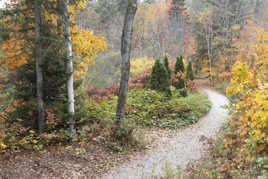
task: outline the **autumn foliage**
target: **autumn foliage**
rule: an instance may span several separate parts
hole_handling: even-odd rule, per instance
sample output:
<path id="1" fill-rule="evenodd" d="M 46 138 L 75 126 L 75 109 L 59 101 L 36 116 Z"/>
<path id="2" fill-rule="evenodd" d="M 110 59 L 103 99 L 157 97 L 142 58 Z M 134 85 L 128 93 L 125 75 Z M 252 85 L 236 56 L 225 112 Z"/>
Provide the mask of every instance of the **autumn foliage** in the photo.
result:
<path id="1" fill-rule="evenodd" d="M 236 176 L 236 172 L 238 172 L 242 175 L 247 175 L 251 172 L 258 176 L 267 176 L 268 162 L 267 154 L 268 150 L 268 84 L 268 46 L 267 42 L 268 38 L 268 33 L 262 30 L 260 30 L 257 37 L 256 46 L 254 49 L 254 53 L 255 63 L 251 68 L 245 59 L 240 59 L 240 55 L 237 56 L 237 63 L 232 67 L 231 79 L 229 88 L 227 88 L 226 93 L 234 100 L 231 106 L 231 113 L 230 120 L 224 134 L 224 140 L 221 145 L 223 151 L 222 151 L 216 155 L 224 160 L 217 159 L 221 161 L 218 170 L 225 177 L 232 176 Z M 229 77 L 229 73 L 224 75 Z"/>

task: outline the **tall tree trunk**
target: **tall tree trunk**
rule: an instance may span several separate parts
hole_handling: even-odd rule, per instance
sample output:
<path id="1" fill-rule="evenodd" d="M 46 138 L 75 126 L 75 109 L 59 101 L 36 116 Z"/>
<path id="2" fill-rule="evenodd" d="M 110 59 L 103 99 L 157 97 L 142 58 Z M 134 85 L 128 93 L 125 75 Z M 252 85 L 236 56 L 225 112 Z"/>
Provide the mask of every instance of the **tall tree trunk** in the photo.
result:
<path id="1" fill-rule="evenodd" d="M 69 15 L 70 17 L 69 6 L 69 0 L 63 0 L 60 2 L 62 5 L 63 25 L 63 32 L 65 40 L 65 48 L 67 59 L 67 72 L 69 76 L 67 80 L 67 85 L 68 105 L 68 110 L 69 118 L 70 132 L 72 136 L 75 136 L 76 135 L 76 131 L 74 126 L 75 124 L 74 120 L 73 119 L 75 113 L 74 106 L 74 98 L 73 79 L 73 67 L 72 54 L 72 50 L 70 26 L 70 22 Z"/>
<path id="2" fill-rule="evenodd" d="M 127 10 L 125 16 L 124 25 L 121 40 L 121 54 L 122 60 L 121 75 L 120 88 L 118 98 L 117 108 L 116 113 L 116 117 L 117 121 L 120 125 L 122 128 L 124 125 L 125 113 L 125 109 L 127 97 L 128 88 L 128 84 L 130 69 L 130 63 L 131 45 L 133 30 L 133 23 L 137 8 L 137 0 L 129 0 L 129 2 Z"/>
<path id="3" fill-rule="evenodd" d="M 35 22 L 35 36 L 36 42 L 35 47 L 35 51 L 36 71 L 36 76 L 37 90 L 38 110 L 38 127 L 39 133 L 42 133 L 44 131 L 45 123 L 44 105 L 43 96 L 43 74 L 41 64 L 41 36 L 40 32 L 41 20 L 41 0 L 35 0 L 34 6 Z"/>
<path id="4" fill-rule="evenodd" d="M 206 35 L 207 47 L 208 51 L 209 63 L 209 74 L 210 72 L 209 76 L 211 85 L 213 85 L 212 67 L 212 48 L 211 44 L 212 46 L 211 40 L 212 42 L 212 25 L 213 24 L 209 23 L 207 28 L 206 31 Z"/>
<path id="5" fill-rule="evenodd" d="M 61 16 L 57 17 L 57 31 L 60 36 L 62 34 L 61 30 L 62 24 L 62 19 L 59 17 Z M 62 6 L 61 1 L 63 0 L 57 0 L 57 10 L 59 14 L 62 14 Z"/>
<path id="6" fill-rule="evenodd" d="M 254 11 L 255 21 L 258 22 L 259 14 L 261 6 L 261 4 L 260 0 L 256 0 L 256 3 Z"/>

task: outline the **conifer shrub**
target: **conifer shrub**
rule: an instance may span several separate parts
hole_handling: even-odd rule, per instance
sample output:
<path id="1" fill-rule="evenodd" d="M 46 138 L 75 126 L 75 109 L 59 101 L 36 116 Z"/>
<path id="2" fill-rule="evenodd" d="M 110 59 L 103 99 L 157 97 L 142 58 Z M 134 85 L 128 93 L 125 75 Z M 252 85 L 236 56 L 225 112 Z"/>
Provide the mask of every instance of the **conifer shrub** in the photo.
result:
<path id="1" fill-rule="evenodd" d="M 166 55 L 164 58 L 164 63 L 166 70 L 167 70 L 169 79 L 171 79 L 171 71 L 169 67 L 169 63 L 168 58 Z"/>
<path id="2" fill-rule="evenodd" d="M 188 67 L 187 65 L 186 79 L 187 80 L 194 80 L 194 75 L 192 67 L 192 62 L 189 62 Z"/>
<path id="3" fill-rule="evenodd" d="M 183 61 L 183 57 L 181 56 L 180 56 L 176 58 L 175 69 L 175 73 L 177 74 L 179 72 L 184 73 L 185 71 L 185 69 Z"/>
<path id="4" fill-rule="evenodd" d="M 185 97 L 187 96 L 187 92 L 185 80 L 185 73 L 184 75 L 185 69 L 183 61 L 183 57 L 182 56 L 178 56 L 176 61 L 174 69 L 175 74 L 172 79 L 172 83 L 180 92 L 181 96 Z"/>
<path id="5" fill-rule="evenodd" d="M 158 58 L 155 62 L 154 66 L 152 70 L 150 82 L 150 88 L 154 90 L 156 90 L 167 93 L 169 95 L 171 95 L 170 86 L 170 81 L 168 77 L 168 73 L 164 65 L 160 63 L 160 61 Z"/>

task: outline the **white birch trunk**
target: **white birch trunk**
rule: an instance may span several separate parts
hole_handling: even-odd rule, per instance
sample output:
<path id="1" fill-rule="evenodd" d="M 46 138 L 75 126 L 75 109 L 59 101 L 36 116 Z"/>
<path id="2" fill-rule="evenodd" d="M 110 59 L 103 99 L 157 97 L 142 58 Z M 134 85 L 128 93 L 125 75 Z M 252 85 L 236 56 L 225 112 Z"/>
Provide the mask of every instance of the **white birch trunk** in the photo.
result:
<path id="1" fill-rule="evenodd" d="M 118 96 L 118 100 L 116 114 L 116 118 L 121 127 L 122 129 L 124 125 L 125 114 L 125 110 L 127 97 L 128 88 L 128 84 L 130 69 L 130 63 L 131 45 L 133 30 L 133 23 L 137 8 L 137 0 L 129 0 L 129 2 L 125 17 L 124 24 L 121 41 L 121 52 L 122 60 L 121 75 L 120 88 Z"/>
<path id="2" fill-rule="evenodd" d="M 38 129 L 39 133 L 42 133 L 44 131 L 45 125 L 44 103 L 43 98 L 43 74 L 41 64 L 41 41 L 40 43 L 41 37 L 40 31 L 41 17 L 41 1 L 39 0 L 35 0 L 34 4 L 35 24 L 35 38 L 36 42 L 35 47 L 35 54 L 36 74 L 36 81 L 37 85 L 36 89 L 37 91 L 38 111 Z"/>
<path id="3" fill-rule="evenodd" d="M 67 57 L 67 72 L 69 75 L 68 79 L 67 80 L 67 85 L 68 105 L 68 110 L 69 118 L 70 132 L 73 137 L 76 135 L 75 124 L 74 120 L 73 119 L 75 113 L 74 104 L 74 98 L 73 79 L 73 69 L 72 52 L 71 35 L 70 26 L 70 22 L 69 15 L 70 17 L 69 6 L 69 0 L 62 0 L 61 5 L 62 3 L 63 27 L 63 32 L 65 40 L 65 49 Z"/>

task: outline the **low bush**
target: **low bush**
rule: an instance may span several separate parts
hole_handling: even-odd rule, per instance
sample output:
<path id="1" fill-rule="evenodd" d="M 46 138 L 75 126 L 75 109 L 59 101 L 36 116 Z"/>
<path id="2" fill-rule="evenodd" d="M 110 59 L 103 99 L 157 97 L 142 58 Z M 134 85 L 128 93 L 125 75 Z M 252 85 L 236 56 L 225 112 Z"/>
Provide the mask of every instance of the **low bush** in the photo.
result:
<path id="1" fill-rule="evenodd" d="M 199 120 L 201 116 L 207 113 L 211 106 L 210 102 L 205 94 L 199 93 L 193 91 L 186 98 L 182 97 L 181 92 L 173 87 L 171 91 L 173 97 L 168 97 L 165 93 L 147 89 L 133 89 L 129 92 L 127 102 L 126 113 L 126 117 L 129 123 L 145 127 L 152 127 L 169 128 L 174 129 L 179 127 L 183 127 L 194 123 Z M 116 107 L 117 97 L 113 97 L 113 99 L 109 101 L 105 101 L 98 103 L 91 101 L 92 102 L 84 105 L 85 111 L 80 113 L 82 114 L 87 113 L 87 121 L 90 119 L 94 121 L 101 119 L 108 118 L 112 118 Z"/>
<path id="2" fill-rule="evenodd" d="M 194 123 L 198 121 L 201 116 L 207 113 L 210 108 L 210 103 L 206 95 L 198 93 L 191 93 L 188 97 L 184 98 L 181 95 L 179 90 L 172 89 L 173 97 L 171 98 L 166 97 L 165 94 L 151 90 L 141 90 L 143 89 L 135 90 L 135 89 L 130 92 L 128 97 L 127 118 L 134 123 L 141 126 L 146 127 L 152 127 L 167 128 L 174 129 L 187 126 Z"/>

